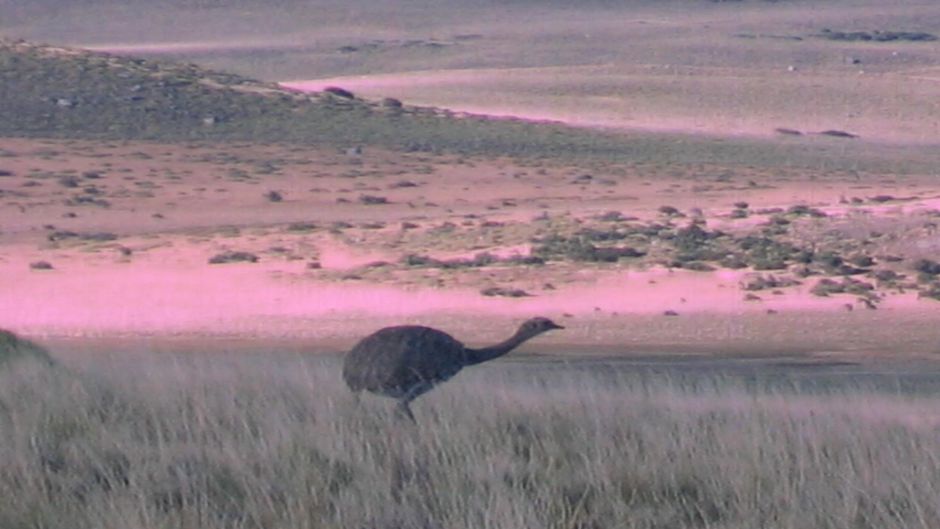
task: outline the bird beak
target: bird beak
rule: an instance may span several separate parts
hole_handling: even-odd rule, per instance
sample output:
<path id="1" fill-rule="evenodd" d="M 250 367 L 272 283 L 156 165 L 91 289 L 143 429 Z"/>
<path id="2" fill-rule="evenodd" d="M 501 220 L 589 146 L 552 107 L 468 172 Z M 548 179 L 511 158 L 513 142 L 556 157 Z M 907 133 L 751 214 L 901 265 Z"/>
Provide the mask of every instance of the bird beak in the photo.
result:
<path id="1" fill-rule="evenodd" d="M 553 321 L 551 324 L 551 329 L 565 329 L 565 327 L 554 323 Z"/>

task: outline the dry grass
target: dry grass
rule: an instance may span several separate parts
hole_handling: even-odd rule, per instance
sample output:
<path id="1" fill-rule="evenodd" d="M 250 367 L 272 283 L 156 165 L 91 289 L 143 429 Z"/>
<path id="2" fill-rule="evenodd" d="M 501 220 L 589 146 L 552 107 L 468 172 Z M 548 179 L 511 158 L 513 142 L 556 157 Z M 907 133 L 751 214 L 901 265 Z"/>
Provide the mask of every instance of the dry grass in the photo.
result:
<path id="1" fill-rule="evenodd" d="M 390 403 L 368 398 L 358 407 L 336 378 L 338 364 L 284 354 L 193 357 L 163 355 L 73 359 L 68 370 L 49 370 L 19 362 L 0 372 L 0 527 L 7 529 L 45 528 L 391 528 L 396 527 L 537 528 L 933 528 L 940 526 L 940 441 L 935 424 L 926 422 L 937 408 L 936 396 L 885 395 L 857 388 L 808 393 L 791 389 L 748 388 L 729 380 L 699 378 L 693 385 L 661 377 L 608 377 L 599 372 L 541 369 L 501 363 L 467 372 L 415 405 L 419 429 L 393 421 Z"/>

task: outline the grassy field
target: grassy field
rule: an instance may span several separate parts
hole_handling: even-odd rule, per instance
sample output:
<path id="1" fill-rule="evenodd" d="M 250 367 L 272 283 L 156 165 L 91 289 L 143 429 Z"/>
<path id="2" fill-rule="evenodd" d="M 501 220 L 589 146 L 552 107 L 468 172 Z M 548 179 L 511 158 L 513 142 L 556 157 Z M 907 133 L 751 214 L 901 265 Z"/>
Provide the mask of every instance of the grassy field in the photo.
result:
<path id="1" fill-rule="evenodd" d="M 80 356 L 70 358 L 66 369 L 42 368 L 24 361 L 0 370 L 0 427 L 6 439 L 0 448 L 0 525 L 6 529 L 147 528 L 524 528 L 826 528 L 931 529 L 940 525 L 938 440 L 935 419 L 938 396 L 887 394 L 852 386 L 809 394 L 792 387 L 745 386 L 721 376 L 702 376 L 696 384 L 679 383 L 667 376 L 601 378 L 589 371 L 542 371 L 500 362 L 465 374 L 417 403 L 418 428 L 394 421 L 390 402 L 367 398 L 358 406 L 339 381 L 337 362 L 274 352 L 265 354 Z"/>

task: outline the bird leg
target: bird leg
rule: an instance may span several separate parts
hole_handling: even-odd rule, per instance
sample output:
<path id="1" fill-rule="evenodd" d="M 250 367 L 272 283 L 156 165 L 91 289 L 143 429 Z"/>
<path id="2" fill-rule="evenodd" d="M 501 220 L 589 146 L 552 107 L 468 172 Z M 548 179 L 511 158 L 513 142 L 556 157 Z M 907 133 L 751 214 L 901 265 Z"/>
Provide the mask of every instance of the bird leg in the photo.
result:
<path id="1" fill-rule="evenodd" d="M 416 423 L 415 418 L 411 410 L 409 405 L 411 400 L 406 398 L 399 401 L 399 403 L 395 410 L 396 416 L 405 418 L 409 419 L 412 423 Z"/>

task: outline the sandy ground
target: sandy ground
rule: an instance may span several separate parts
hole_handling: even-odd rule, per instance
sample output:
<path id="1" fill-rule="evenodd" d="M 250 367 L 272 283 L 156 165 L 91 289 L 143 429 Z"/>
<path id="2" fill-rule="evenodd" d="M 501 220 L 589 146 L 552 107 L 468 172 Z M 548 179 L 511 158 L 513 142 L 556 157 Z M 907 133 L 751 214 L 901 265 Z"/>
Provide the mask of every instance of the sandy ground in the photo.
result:
<path id="1" fill-rule="evenodd" d="M 362 155 L 287 146 L 120 143 L 4 139 L 2 145 L 0 188 L 0 310 L 4 327 L 53 342 L 64 339 L 92 339 L 99 346 L 152 349 L 265 347 L 338 352 L 378 326 L 406 322 L 440 326 L 470 343 L 485 343 L 510 334 L 521 320 L 534 315 L 551 316 L 569 328 L 527 345 L 523 352 L 586 354 L 717 353 L 745 355 L 864 355 L 933 357 L 940 349 L 940 329 L 932 323 L 939 305 L 911 294 L 892 294 L 874 310 L 867 310 L 848 296 L 815 297 L 806 284 L 748 300 L 738 285 L 748 271 L 696 272 L 619 264 L 550 263 L 544 266 L 497 266 L 461 271 L 396 266 L 408 253 L 448 258 L 477 254 L 528 255 L 531 239 L 553 223 L 578 222 L 612 209 L 640 218 L 655 218 L 661 205 L 700 209 L 709 225 L 744 231 L 758 220 L 728 218 L 732 202 L 745 200 L 758 209 L 809 203 L 837 217 L 860 213 L 845 204 L 845 197 L 869 197 L 884 193 L 916 199 L 864 207 L 867 221 L 892 223 L 935 207 L 940 188 L 929 175 L 891 179 L 831 174 L 824 182 L 812 174 L 754 174 L 760 185 L 718 183 L 687 173 L 653 176 L 643 167 L 599 165 L 590 169 L 599 184 L 576 179 L 587 169 L 534 160 L 487 160 L 366 150 Z M 211 257 L 225 251 L 252 252 L 259 262 L 208 264 Z M 518 286 L 531 295 L 519 298 L 482 296 L 480 290 L 489 286 Z M 365 195 L 384 197 L 388 203 L 369 205 L 360 200 Z M 913 251 L 934 252 L 929 238 Z M 282 201 L 269 200 L 270 191 L 281 193 Z M 45 260 L 53 269 L 30 266 Z"/>

